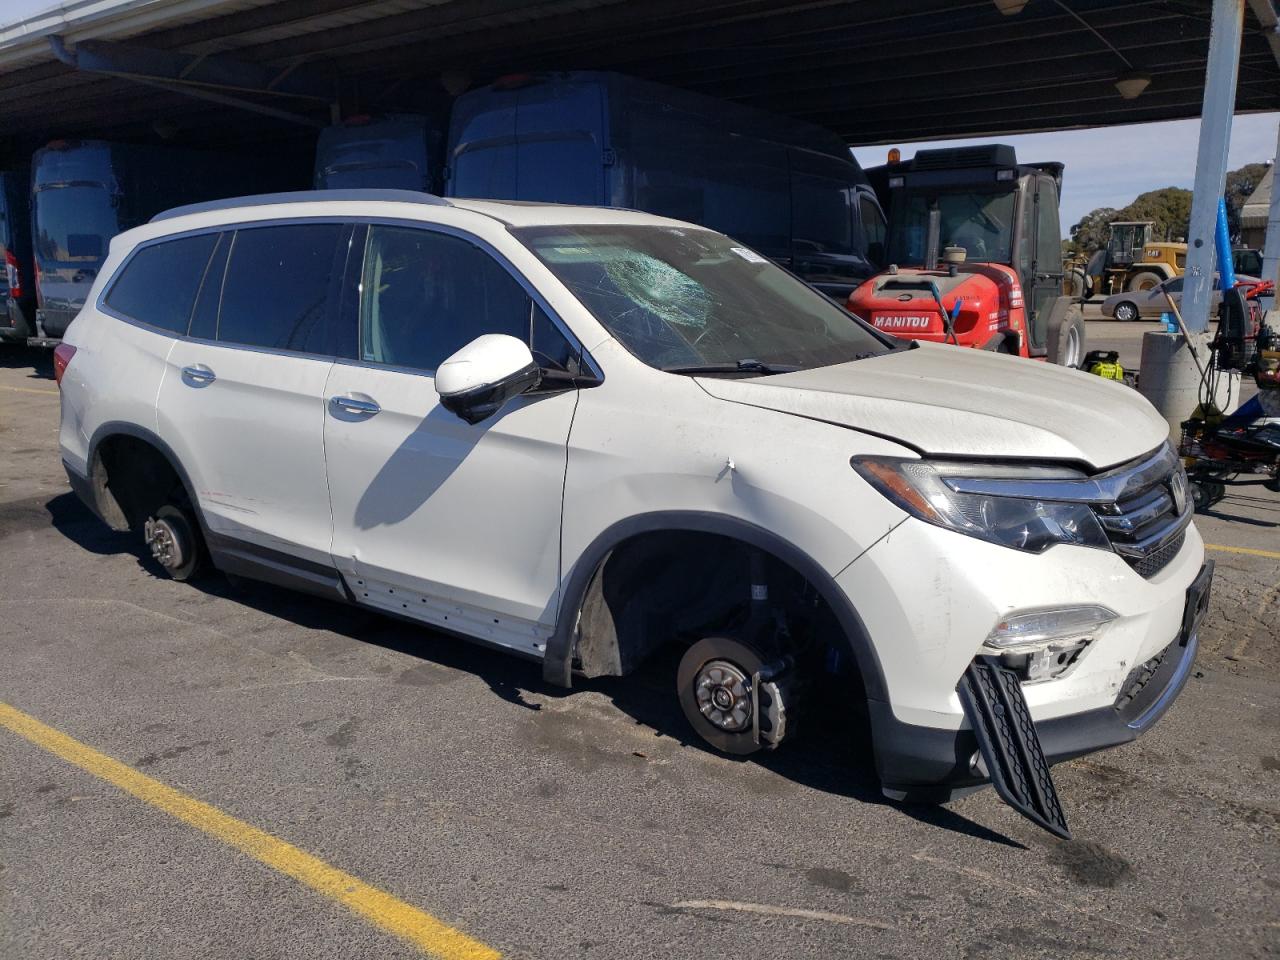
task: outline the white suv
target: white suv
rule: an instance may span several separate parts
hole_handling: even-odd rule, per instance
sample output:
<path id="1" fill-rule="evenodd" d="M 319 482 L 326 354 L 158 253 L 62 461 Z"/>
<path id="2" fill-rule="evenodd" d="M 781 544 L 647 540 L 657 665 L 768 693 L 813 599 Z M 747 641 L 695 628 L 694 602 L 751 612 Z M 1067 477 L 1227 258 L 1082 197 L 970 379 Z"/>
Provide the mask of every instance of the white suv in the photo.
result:
<path id="1" fill-rule="evenodd" d="M 542 661 L 547 680 L 627 674 L 668 644 L 684 649 L 673 687 L 694 729 L 715 747 L 738 755 L 777 745 L 804 725 L 807 695 L 833 685 L 868 718 L 878 773 L 890 797 L 936 799 L 989 780 L 1025 813 L 1059 830 L 1046 763 L 1130 740 L 1163 713 L 1188 676 L 1210 575 L 1165 421 L 1132 390 L 1073 370 L 951 347 L 901 343 L 872 330 L 752 250 L 702 227 L 623 210 L 457 200 L 391 191 L 336 191 L 259 197 L 181 208 L 117 237 L 89 298 L 59 350 L 62 458 L 76 493 L 113 528 L 142 531 L 160 565 L 181 580 L 202 566 L 368 606 Z"/>

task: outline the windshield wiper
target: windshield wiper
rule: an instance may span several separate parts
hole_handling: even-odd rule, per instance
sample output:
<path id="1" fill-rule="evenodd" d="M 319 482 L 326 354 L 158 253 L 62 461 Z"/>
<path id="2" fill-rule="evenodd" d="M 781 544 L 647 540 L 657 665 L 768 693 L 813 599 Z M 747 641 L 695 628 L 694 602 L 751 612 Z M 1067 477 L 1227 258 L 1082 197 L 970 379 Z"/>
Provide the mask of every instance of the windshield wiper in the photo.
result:
<path id="1" fill-rule="evenodd" d="M 663 371 L 678 374 L 724 374 L 743 373 L 778 374 L 798 371 L 801 366 L 793 364 L 767 363 L 753 358 L 747 358 L 733 362 L 695 365 L 663 367 Z"/>

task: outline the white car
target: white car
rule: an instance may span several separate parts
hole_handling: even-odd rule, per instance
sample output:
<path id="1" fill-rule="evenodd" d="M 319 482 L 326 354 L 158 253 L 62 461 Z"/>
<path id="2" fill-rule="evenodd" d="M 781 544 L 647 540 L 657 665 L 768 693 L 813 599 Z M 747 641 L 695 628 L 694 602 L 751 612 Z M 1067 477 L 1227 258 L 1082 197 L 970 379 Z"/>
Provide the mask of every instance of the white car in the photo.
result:
<path id="1" fill-rule="evenodd" d="M 60 450 L 74 491 L 113 528 L 138 530 L 168 574 L 185 580 L 203 565 L 379 610 L 540 661 L 548 681 L 630 673 L 662 647 L 684 651 L 671 685 L 695 731 L 716 748 L 737 755 L 777 746 L 804 726 L 807 696 L 835 686 L 850 727 L 868 717 L 876 767 L 889 797 L 939 799 L 989 780 L 1022 811 L 1060 833 L 1051 802 L 1027 783 L 1050 784 L 1045 764 L 1133 739 L 1164 712 L 1187 678 L 1211 574 L 1166 424 L 1138 393 L 1080 372 L 976 351 L 894 341 L 862 323 L 752 250 L 701 227 L 630 211 L 462 200 L 391 191 L 335 191 L 250 198 L 178 209 L 116 237 L 92 293 L 55 356 L 62 395 Z M 845 741 L 845 726 L 807 734 Z"/>

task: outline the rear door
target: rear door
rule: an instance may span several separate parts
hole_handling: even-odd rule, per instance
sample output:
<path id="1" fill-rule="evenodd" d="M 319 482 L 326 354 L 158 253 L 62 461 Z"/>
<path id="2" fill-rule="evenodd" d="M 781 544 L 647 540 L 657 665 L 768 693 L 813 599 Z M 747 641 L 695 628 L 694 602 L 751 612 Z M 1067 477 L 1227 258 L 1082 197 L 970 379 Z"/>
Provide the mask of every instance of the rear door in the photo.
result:
<path id="1" fill-rule="evenodd" d="M 531 339 L 535 355 L 544 366 L 565 366 L 576 350 L 516 277 L 487 250 L 463 236 L 416 226 L 370 225 L 361 275 L 359 359 L 335 364 L 328 379 L 324 439 L 333 512 L 333 560 L 361 602 L 537 655 L 554 626 L 558 591 L 561 518 L 568 435 L 577 397 L 574 390 L 522 396 L 482 423 L 470 425 L 439 405 L 433 379 L 438 364 L 479 335 L 498 332 Z"/>
<path id="2" fill-rule="evenodd" d="M 593 205 L 607 202 L 605 195 L 606 158 L 604 141 L 602 87 L 597 81 L 558 81 L 534 85 L 520 90 L 516 121 L 517 199 Z"/>
<path id="3" fill-rule="evenodd" d="M 158 430 L 187 470 L 217 550 L 265 558 L 277 552 L 329 565 L 330 513 L 323 452 L 324 386 L 335 356 L 347 349 L 333 339 L 338 326 L 333 322 L 351 227 L 343 224 L 314 222 L 249 226 L 225 233 L 203 282 L 192 320 L 191 338 L 177 341 L 170 352 L 158 402 Z"/>

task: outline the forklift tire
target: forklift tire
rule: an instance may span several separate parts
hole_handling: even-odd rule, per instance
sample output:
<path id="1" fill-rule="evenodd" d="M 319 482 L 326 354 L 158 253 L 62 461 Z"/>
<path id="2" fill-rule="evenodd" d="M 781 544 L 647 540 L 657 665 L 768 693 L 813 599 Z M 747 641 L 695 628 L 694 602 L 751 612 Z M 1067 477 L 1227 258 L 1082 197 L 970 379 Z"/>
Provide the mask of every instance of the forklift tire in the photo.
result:
<path id="1" fill-rule="evenodd" d="M 1064 292 L 1073 299 L 1080 300 L 1088 297 L 1088 286 L 1086 274 L 1081 269 L 1073 269 L 1067 275 L 1064 287 Z"/>
<path id="2" fill-rule="evenodd" d="M 1047 358 L 1050 363 L 1078 369 L 1085 355 L 1085 328 L 1081 307 L 1077 304 L 1073 304 L 1055 321 L 1051 322 L 1048 334 L 1048 351 Z"/>
<path id="3" fill-rule="evenodd" d="M 1164 279 L 1160 274 L 1152 271 L 1140 271 L 1130 277 L 1126 285 L 1126 292 L 1138 292 L 1150 290 L 1159 285 Z"/>

